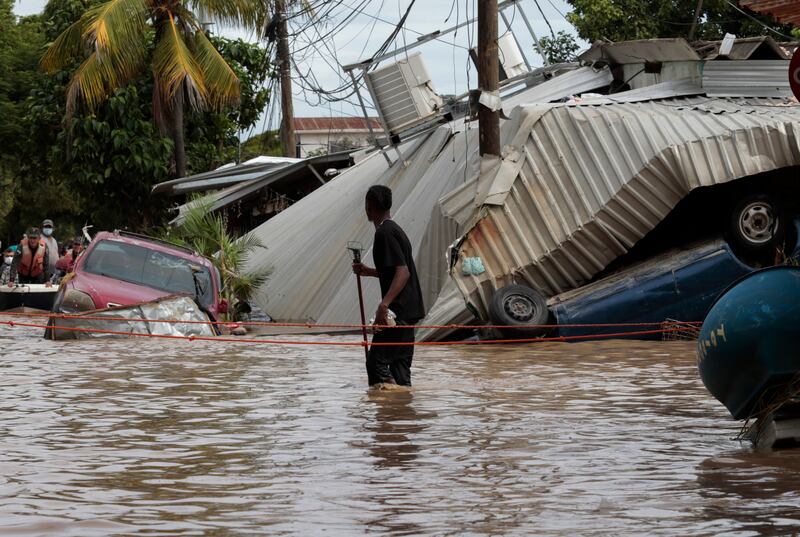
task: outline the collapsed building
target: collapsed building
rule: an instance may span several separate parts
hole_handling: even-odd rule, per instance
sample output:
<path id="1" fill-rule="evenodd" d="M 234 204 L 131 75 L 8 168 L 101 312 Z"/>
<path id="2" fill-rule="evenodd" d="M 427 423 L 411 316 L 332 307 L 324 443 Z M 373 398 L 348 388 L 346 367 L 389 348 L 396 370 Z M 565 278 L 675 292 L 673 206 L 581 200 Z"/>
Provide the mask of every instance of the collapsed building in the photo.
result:
<path id="1" fill-rule="evenodd" d="M 493 294 L 509 284 L 525 285 L 551 300 L 590 281 L 632 250 L 694 192 L 731 184 L 795 183 L 800 180 L 800 104 L 791 95 L 787 73 L 792 47 L 766 38 L 736 40 L 731 37 L 719 42 L 690 45 L 682 38 L 595 44 L 573 64 L 554 65 L 518 74 L 511 68 L 502 95 L 502 157 L 480 158 L 477 125 L 469 113 L 460 117 L 434 96 L 427 73 L 417 67 L 405 93 L 415 109 L 409 118 L 399 116 L 397 102 L 382 102 L 380 84 L 386 84 L 388 67 L 365 75 L 384 128 L 383 146 L 251 230 L 267 247 L 251 256 L 249 266 L 273 269 L 269 281 L 257 291 L 253 300 L 276 320 L 316 323 L 359 323 L 359 311 L 346 243 L 357 240 L 368 246 L 364 257 L 369 262 L 373 230 L 363 214 L 363 196 L 370 184 L 383 184 L 394 190 L 393 218 L 405 229 L 411 241 L 428 315 L 423 325 L 483 324 L 491 320 L 490 304 Z M 364 293 L 368 308 L 380 300 L 377 281 L 365 281 Z M 451 329 L 423 330 L 423 339 L 441 339 L 453 333 Z M 405 59 L 394 69 L 402 80 Z"/>

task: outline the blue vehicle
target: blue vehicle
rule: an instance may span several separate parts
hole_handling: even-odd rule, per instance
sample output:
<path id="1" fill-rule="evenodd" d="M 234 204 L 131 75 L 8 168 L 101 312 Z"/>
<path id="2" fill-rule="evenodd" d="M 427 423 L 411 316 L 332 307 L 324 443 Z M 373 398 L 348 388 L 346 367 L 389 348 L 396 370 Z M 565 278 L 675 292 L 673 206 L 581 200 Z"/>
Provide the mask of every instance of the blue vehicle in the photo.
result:
<path id="1" fill-rule="evenodd" d="M 598 327 L 594 328 L 566 326 L 573 325 L 625 323 L 660 323 L 670 319 L 689 322 L 701 322 L 719 295 L 734 281 L 757 270 L 739 259 L 729 244 L 721 239 L 701 242 L 685 249 L 670 251 L 651 258 L 581 287 L 552 297 L 546 302 L 552 319 L 558 326 L 556 335 L 567 336 L 618 333 L 624 331 L 646 331 L 649 327 Z M 796 240 L 790 256 L 800 260 L 800 240 Z M 657 333 L 632 336 L 637 339 L 659 339 L 663 336 Z M 800 218 L 794 221 L 795 237 L 800 237 Z"/>

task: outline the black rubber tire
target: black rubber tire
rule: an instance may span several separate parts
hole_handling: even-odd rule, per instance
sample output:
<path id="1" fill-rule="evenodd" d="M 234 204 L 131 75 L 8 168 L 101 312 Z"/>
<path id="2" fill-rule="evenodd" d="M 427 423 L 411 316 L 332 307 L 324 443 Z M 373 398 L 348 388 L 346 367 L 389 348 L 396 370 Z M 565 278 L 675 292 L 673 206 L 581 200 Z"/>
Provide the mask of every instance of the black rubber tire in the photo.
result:
<path id="1" fill-rule="evenodd" d="M 766 194 L 752 194 L 744 197 L 735 205 L 730 215 L 729 230 L 730 241 L 734 247 L 745 253 L 758 254 L 772 253 L 777 245 L 781 242 L 785 227 L 781 206 L 773 196 Z"/>
<path id="2" fill-rule="evenodd" d="M 541 293 L 527 286 L 513 284 L 502 288 L 496 291 L 489 306 L 489 315 L 493 324 L 505 327 L 498 330 L 507 338 L 519 339 L 544 336 L 548 328 L 512 328 L 516 325 L 522 326 L 529 325 L 539 325 L 548 324 L 549 314 L 545 298 Z"/>

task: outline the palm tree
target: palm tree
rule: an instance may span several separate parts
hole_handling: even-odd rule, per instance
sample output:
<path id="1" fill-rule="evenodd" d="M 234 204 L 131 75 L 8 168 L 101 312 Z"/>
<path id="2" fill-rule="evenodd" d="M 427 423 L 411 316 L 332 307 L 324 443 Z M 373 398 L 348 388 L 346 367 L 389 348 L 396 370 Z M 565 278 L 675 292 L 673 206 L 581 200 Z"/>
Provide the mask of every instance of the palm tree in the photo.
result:
<path id="1" fill-rule="evenodd" d="M 261 29 L 266 25 L 268 0 L 109 0 L 88 10 L 81 18 L 66 29 L 49 47 L 41 59 L 41 66 L 47 73 L 68 67 L 78 60 L 83 61 L 73 74 L 67 89 L 67 120 L 73 115 L 79 100 L 92 110 L 117 89 L 138 77 L 149 67 L 154 78 L 153 101 L 154 121 L 163 130 L 168 130 L 174 142 L 175 171 L 179 177 L 186 174 L 183 114 L 186 104 L 193 110 L 210 109 L 220 110 L 237 104 L 239 99 L 239 82 L 235 73 L 211 43 L 194 11 L 219 23 Z"/>
<path id="2" fill-rule="evenodd" d="M 196 198 L 190 202 L 181 225 L 163 234 L 165 239 L 191 247 L 200 254 L 210 259 L 220 272 L 222 283 L 222 294 L 230 306 L 228 315 L 235 315 L 234 305 L 237 300 L 249 300 L 255 290 L 266 282 L 271 272 L 269 267 L 251 272 L 245 272 L 244 267 L 250 255 L 259 249 L 266 248 L 257 236 L 249 234 L 236 238 L 227 231 L 228 227 L 225 217 L 211 211 L 213 201 L 209 198 Z"/>

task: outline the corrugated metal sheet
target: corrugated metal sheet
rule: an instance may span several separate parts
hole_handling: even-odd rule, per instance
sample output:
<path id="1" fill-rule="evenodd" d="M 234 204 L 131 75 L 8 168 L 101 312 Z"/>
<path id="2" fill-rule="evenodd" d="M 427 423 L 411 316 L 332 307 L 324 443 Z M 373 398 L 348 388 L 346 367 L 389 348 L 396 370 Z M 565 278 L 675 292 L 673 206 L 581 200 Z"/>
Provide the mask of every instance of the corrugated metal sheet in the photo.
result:
<path id="1" fill-rule="evenodd" d="M 608 85 L 612 82 L 613 78 L 609 70 L 604 68 L 598 70 L 591 67 L 582 67 L 550 79 L 543 83 L 503 99 L 503 112 L 508 116 L 514 108 L 523 104 L 534 103 L 547 103 L 598 89 Z"/>
<path id="2" fill-rule="evenodd" d="M 359 323 L 358 301 L 346 243 L 354 240 L 362 242 L 367 248 L 364 254 L 366 262 L 371 263 L 371 246 L 374 229 L 364 215 L 364 195 L 371 184 L 382 184 L 393 188 L 393 217 L 405 230 L 411 241 L 426 306 L 432 306 L 442 286 L 448 281 L 445 253 L 448 247 L 463 230 L 442 217 L 437 202 L 440 197 L 464 182 L 472 181 L 477 174 L 477 157 L 469 157 L 477 150 L 477 129 L 465 127 L 464 123 L 454 123 L 400 146 L 406 162 L 396 161 L 389 167 L 382 156 L 375 154 L 345 171 L 333 181 L 321 187 L 253 231 L 268 248 L 258 252 L 249 260 L 249 266 L 273 267 L 270 279 L 254 296 L 256 303 L 275 319 L 341 323 Z M 376 307 L 380 299 L 377 279 L 368 278 L 363 281 L 367 309 Z M 450 128 L 459 128 L 455 135 Z"/>
<path id="3" fill-rule="evenodd" d="M 373 130 L 380 131 L 382 128 L 378 118 L 371 117 L 369 126 L 365 118 L 357 117 L 295 117 L 293 120 L 294 127 L 296 132 L 307 132 L 357 130 L 366 131 L 371 126 Z"/>
<path id="4" fill-rule="evenodd" d="M 493 290 L 515 281 L 536 288 L 550 296 L 581 285 L 626 251 L 656 225 L 692 189 L 800 163 L 800 106 L 778 106 L 771 100 L 734 101 L 722 99 L 692 98 L 667 101 L 578 106 L 556 105 L 520 107 L 502 129 L 513 129 L 502 163 L 473 184 L 475 199 L 471 221 L 450 274 L 465 297 L 485 317 Z M 463 257 L 481 257 L 486 273 L 464 276 L 461 271 Z"/>
<path id="5" fill-rule="evenodd" d="M 651 62 L 666 62 L 699 60 L 700 56 L 683 38 L 662 38 L 660 39 L 636 40 L 613 43 L 597 42 L 589 49 L 578 56 L 579 60 L 588 62 L 603 61 L 619 64 L 623 64 Z"/>
<path id="6" fill-rule="evenodd" d="M 785 24 L 791 24 L 800 27 L 800 3 L 796 0 L 739 0 L 742 6 L 759 13 L 771 15 L 777 20 Z"/>
<path id="7" fill-rule="evenodd" d="M 789 84 L 788 70 L 789 66 L 789 60 L 768 60 L 734 61 L 719 60 L 706 62 L 704 66 L 702 84 L 707 96 L 729 97 L 734 96 L 763 97 L 790 97 L 792 93 Z"/>

